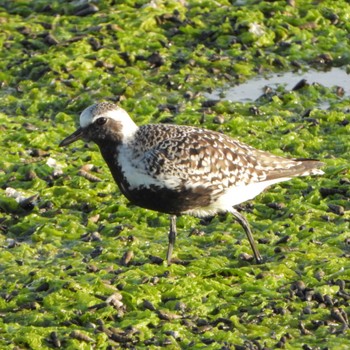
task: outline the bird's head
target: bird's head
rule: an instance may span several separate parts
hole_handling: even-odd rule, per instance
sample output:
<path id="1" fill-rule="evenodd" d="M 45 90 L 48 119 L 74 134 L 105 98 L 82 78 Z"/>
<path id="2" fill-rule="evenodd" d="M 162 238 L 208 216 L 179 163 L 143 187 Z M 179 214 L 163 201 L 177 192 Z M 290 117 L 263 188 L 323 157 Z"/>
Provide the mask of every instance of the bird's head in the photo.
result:
<path id="1" fill-rule="evenodd" d="M 88 107 L 80 114 L 80 127 L 72 134 L 60 142 L 59 147 L 66 146 L 80 139 L 88 141 L 93 141 L 99 145 L 110 142 L 121 143 L 134 134 L 138 128 L 124 109 L 112 103 L 106 102 L 95 104 Z"/>

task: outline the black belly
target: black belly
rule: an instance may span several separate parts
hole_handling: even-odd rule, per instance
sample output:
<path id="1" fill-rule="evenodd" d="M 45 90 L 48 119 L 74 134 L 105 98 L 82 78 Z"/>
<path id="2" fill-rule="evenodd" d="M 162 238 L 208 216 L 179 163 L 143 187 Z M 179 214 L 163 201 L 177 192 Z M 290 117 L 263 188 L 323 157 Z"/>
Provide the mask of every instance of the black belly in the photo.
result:
<path id="1" fill-rule="evenodd" d="M 112 174 L 114 179 L 122 193 L 124 194 L 131 203 L 144 208 L 175 215 L 178 215 L 188 210 L 204 207 L 208 206 L 212 201 L 210 190 L 204 187 L 199 186 L 195 188 L 189 189 L 183 187 L 177 190 L 152 185 L 147 187 L 141 186 L 137 188 L 130 188 L 129 184 L 123 174 L 119 165 L 115 161 L 117 158 L 117 154 L 113 150 L 115 151 L 115 146 L 106 144 L 104 145 L 100 145 L 101 152 Z"/>
<path id="2" fill-rule="evenodd" d="M 178 215 L 188 210 L 208 206 L 211 202 L 211 197 L 206 188 L 202 187 L 198 187 L 194 189 L 182 189 L 177 191 L 165 188 L 161 188 L 156 186 L 147 187 L 141 187 L 133 190 L 123 188 L 123 186 L 119 186 L 123 194 L 128 198 L 130 202 L 141 207 L 165 213 Z"/>

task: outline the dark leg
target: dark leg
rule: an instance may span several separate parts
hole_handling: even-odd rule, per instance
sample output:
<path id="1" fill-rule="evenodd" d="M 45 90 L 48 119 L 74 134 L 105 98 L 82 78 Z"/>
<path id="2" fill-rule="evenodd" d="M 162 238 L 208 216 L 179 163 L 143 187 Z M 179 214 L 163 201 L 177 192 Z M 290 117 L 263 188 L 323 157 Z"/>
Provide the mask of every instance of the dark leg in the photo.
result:
<path id="1" fill-rule="evenodd" d="M 170 225 L 169 236 L 169 241 L 167 253 L 166 257 L 168 265 L 172 264 L 171 263 L 171 259 L 173 250 L 175 244 L 176 236 L 176 217 L 175 215 L 171 215 L 170 218 Z"/>
<path id="2" fill-rule="evenodd" d="M 243 228 L 246 234 L 252 249 L 256 262 L 259 264 L 263 263 L 263 259 L 257 247 L 255 242 L 248 222 L 246 218 L 236 210 L 233 209 L 229 212 L 232 213 Z"/>

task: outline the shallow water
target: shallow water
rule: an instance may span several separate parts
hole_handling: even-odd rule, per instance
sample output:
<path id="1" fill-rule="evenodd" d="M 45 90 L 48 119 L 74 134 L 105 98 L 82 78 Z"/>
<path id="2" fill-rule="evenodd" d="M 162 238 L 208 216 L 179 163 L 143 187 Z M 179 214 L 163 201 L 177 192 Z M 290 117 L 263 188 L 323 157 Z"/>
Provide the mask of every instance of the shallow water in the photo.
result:
<path id="1" fill-rule="evenodd" d="M 350 76 L 344 69 L 338 68 L 333 68 L 328 71 L 321 71 L 311 70 L 307 72 L 295 72 L 277 73 L 266 76 L 258 76 L 242 84 L 231 87 L 221 88 L 205 96 L 211 99 L 218 99 L 239 102 L 247 102 L 254 101 L 264 93 L 264 88 L 268 86 L 274 89 L 282 85 L 287 90 L 291 90 L 301 80 L 305 78 L 308 84 L 313 84 L 317 83 L 329 88 L 336 86 L 344 88 L 344 96 L 350 96 Z"/>

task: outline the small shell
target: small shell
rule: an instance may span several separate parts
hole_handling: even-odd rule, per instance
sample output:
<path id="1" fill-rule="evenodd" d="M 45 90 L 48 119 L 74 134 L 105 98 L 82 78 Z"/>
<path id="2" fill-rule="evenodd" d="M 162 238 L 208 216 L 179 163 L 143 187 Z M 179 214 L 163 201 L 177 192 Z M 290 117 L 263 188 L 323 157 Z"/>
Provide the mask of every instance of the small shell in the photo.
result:
<path id="1" fill-rule="evenodd" d="M 62 167 L 62 166 L 57 163 L 56 160 L 50 157 L 47 160 L 46 165 L 47 165 L 51 168 L 53 168 L 53 173 L 51 174 L 55 177 L 61 176 L 63 174 Z"/>
<path id="2" fill-rule="evenodd" d="M 98 256 L 102 254 L 103 250 L 103 248 L 101 247 L 97 247 L 97 248 L 93 250 L 90 254 L 90 255 L 92 258 L 96 258 Z"/>
<path id="3" fill-rule="evenodd" d="M 98 241 L 102 241 L 101 234 L 100 236 L 99 232 L 96 231 L 91 233 L 86 233 L 81 236 L 81 240 L 85 242 Z"/>
<path id="4" fill-rule="evenodd" d="M 38 194 L 33 195 L 29 197 L 24 197 L 24 195 L 15 189 L 10 187 L 7 187 L 5 191 L 6 196 L 12 198 L 14 198 L 16 201 L 20 206 L 21 207 L 26 210 L 32 210 L 37 203 L 37 200 L 39 196 Z"/>
<path id="5" fill-rule="evenodd" d="M 332 204 L 328 204 L 328 206 L 330 210 L 331 211 L 336 214 L 340 216 L 344 215 L 345 211 L 344 207 L 339 205 Z"/>
<path id="6" fill-rule="evenodd" d="M 182 318 L 182 316 L 166 311 L 162 310 L 158 310 L 157 314 L 160 319 L 168 321 L 174 320 Z"/>
<path id="7" fill-rule="evenodd" d="M 150 257 L 148 257 L 151 263 L 159 265 L 163 263 L 164 260 L 160 257 L 151 255 L 148 256 Z"/>
<path id="8" fill-rule="evenodd" d="M 148 300 L 144 300 L 143 302 L 143 306 L 144 308 L 152 311 L 156 311 L 156 309 L 152 302 L 151 302 Z"/>
<path id="9" fill-rule="evenodd" d="M 48 341 L 56 348 L 61 348 L 61 344 L 62 346 L 60 339 L 59 340 L 57 332 L 54 332 L 54 331 L 50 333 Z"/>
<path id="10" fill-rule="evenodd" d="M 87 342 L 94 342 L 94 340 L 85 334 L 78 330 L 75 330 L 70 333 L 70 337 L 75 339 Z"/>
<path id="11" fill-rule="evenodd" d="M 133 251 L 129 250 L 127 251 L 123 254 L 123 255 L 121 259 L 121 265 L 126 266 L 127 266 L 132 262 L 130 261 L 134 258 L 134 254 Z"/>
<path id="12" fill-rule="evenodd" d="M 78 174 L 86 179 L 91 182 L 101 182 L 102 180 L 98 177 L 92 174 L 86 170 L 84 170 L 88 168 L 87 165 L 85 165 L 79 170 Z M 91 167 L 89 170 L 92 169 Z"/>
<path id="13" fill-rule="evenodd" d="M 249 262 L 254 260 L 254 257 L 251 255 L 247 253 L 242 253 L 239 255 L 239 259 L 243 261 L 247 261 Z"/>
<path id="14" fill-rule="evenodd" d="M 331 311 L 331 316 L 332 318 L 346 326 L 348 326 L 348 319 L 346 314 L 343 309 L 337 308 L 333 308 Z"/>
<path id="15" fill-rule="evenodd" d="M 224 116 L 220 115 L 216 116 L 215 116 L 213 120 L 214 123 L 219 124 L 223 124 L 225 123 L 225 119 Z"/>
<path id="16" fill-rule="evenodd" d="M 125 305 L 121 302 L 122 298 L 122 295 L 119 293 L 115 293 L 106 299 L 106 303 L 111 305 L 118 309 L 122 308 Z"/>
<path id="17" fill-rule="evenodd" d="M 85 4 L 81 6 L 80 6 L 74 14 L 76 16 L 86 16 L 91 15 L 99 11 L 99 9 L 96 5 L 92 4 Z"/>

